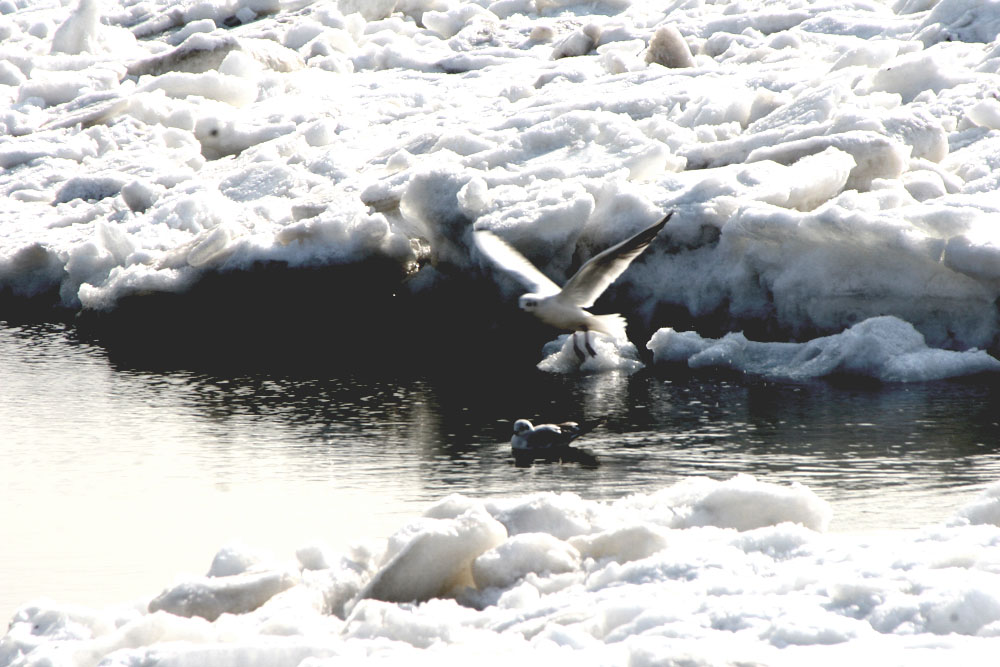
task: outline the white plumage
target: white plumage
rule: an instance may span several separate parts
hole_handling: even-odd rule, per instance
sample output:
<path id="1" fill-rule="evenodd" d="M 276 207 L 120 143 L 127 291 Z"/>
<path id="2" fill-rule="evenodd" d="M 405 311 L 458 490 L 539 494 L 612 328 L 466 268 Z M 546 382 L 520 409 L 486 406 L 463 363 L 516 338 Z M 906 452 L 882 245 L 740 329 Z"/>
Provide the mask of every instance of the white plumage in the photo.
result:
<path id="1" fill-rule="evenodd" d="M 583 264 L 561 289 L 519 252 L 488 230 L 475 230 L 474 237 L 477 247 L 497 265 L 514 276 L 532 291 L 519 297 L 519 306 L 555 328 L 575 332 L 596 331 L 617 339 L 625 339 L 626 320 L 619 314 L 595 315 L 587 311 L 599 297 L 628 267 L 632 261 L 644 251 L 671 217 L 672 210 L 663 219 L 629 238 L 599 253 Z M 591 356 L 596 356 L 588 341 L 586 347 Z"/>

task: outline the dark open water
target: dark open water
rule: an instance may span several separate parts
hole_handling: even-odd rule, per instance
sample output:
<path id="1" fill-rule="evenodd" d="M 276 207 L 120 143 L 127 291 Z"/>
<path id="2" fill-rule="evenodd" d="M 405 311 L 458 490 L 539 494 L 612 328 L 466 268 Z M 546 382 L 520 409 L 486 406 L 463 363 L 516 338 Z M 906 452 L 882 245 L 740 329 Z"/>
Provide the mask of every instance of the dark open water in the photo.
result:
<path id="1" fill-rule="evenodd" d="M 633 376 L 552 377 L 534 369 L 535 358 L 485 366 L 465 349 L 454 362 L 395 371 L 355 364 L 352 371 L 332 373 L 323 364 L 275 368 L 266 348 L 244 350 L 241 368 L 214 369 L 203 359 L 160 361 L 157 348 L 135 345 L 128 355 L 80 339 L 74 327 L 56 324 L 16 326 L 0 324 L 0 618 L 6 620 L 21 603 L 42 596 L 101 606 L 154 595 L 183 572 L 204 573 L 218 547 L 238 541 L 289 561 L 297 547 L 323 542 L 336 550 L 359 538 L 384 536 L 446 493 L 496 497 L 552 489 L 602 499 L 655 490 L 692 474 L 726 478 L 741 471 L 777 483 L 802 482 L 833 505 L 833 531 L 856 531 L 916 527 L 943 520 L 1000 476 L 999 390 L 983 379 L 907 385 L 777 384 L 746 378 L 648 369 Z M 512 466 L 508 441 L 513 420 L 520 417 L 545 420 L 607 419 L 585 442 L 601 459 L 597 470 L 568 465 Z"/>

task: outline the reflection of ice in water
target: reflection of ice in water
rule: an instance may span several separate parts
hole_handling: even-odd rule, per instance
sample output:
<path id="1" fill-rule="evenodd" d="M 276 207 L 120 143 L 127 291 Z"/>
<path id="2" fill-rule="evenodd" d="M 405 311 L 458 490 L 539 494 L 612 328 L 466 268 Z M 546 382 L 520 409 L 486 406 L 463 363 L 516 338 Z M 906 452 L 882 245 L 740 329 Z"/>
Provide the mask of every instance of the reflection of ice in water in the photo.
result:
<path id="1" fill-rule="evenodd" d="M 623 413 L 628 400 L 627 388 L 629 381 L 629 373 L 622 370 L 612 370 L 585 376 L 580 379 L 580 394 L 582 395 L 583 413 L 586 419 L 599 419 Z"/>

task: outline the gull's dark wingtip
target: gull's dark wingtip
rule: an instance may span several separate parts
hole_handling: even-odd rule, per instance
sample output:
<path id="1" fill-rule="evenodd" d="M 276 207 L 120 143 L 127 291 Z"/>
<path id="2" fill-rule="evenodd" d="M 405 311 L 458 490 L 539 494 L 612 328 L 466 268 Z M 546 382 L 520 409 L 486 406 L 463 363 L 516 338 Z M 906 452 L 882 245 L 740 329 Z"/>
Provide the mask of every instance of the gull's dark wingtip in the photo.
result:
<path id="1" fill-rule="evenodd" d="M 654 236 L 662 229 L 672 217 L 675 211 L 672 209 L 665 214 L 665 215 L 660 221 L 649 228 L 651 230 L 656 230 L 652 232 Z"/>
<path id="2" fill-rule="evenodd" d="M 635 235 L 633 238 L 626 242 L 628 249 L 632 249 L 645 248 L 659 233 L 671 218 L 674 214 L 674 210 L 670 210 L 661 220 Z"/>

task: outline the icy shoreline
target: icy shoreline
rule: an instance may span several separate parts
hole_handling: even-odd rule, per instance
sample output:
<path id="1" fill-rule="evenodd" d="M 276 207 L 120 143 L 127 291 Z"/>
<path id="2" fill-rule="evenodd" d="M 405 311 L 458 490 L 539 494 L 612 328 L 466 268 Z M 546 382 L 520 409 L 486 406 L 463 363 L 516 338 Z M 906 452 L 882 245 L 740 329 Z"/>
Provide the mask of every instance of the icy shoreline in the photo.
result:
<path id="1" fill-rule="evenodd" d="M 388 275 L 411 274 L 424 293 L 442 286 L 441 276 L 496 280 L 503 300 L 515 289 L 472 250 L 467 237 L 473 224 L 493 229 L 556 277 L 670 209 L 678 211 L 664 239 L 627 273 L 602 307 L 622 310 L 640 331 L 687 324 L 709 337 L 742 330 L 760 341 L 798 341 L 835 334 L 871 317 L 891 315 L 911 323 L 935 349 L 999 349 L 996 211 L 997 58 L 989 27 L 1000 25 L 996 2 L 863 2 L 846 9 L 820 3 L 664 7 L 623 0 L 578 4 L 558 1 L 234 2 L 113 4 L 87 0 L 71 12 L 57 3 L 5 4 L 0 20 L 0 129 L 0 194 L 0 292 L 6 303 L 103 313 L 149 293 L 183 293 L 209 276 L 255 271 L 262 264 L 308 269 L 385 260 Z"/>
<path id="2" fill-rule="evenodd" d="M 663 664 L 676 659 L 698 664 L 842 664 L 845 659 L 867 664 L 874 654 L 885 664 L 938 665 L 943 656 L 986 665 L 1000 630 L 1000 531 L 996 485 L 958 512 L 949 523 L 911 531 L 890 531 L 864 536 L 824 535 L 831 509 L 804 486 L 782 487 L 739 475 L 723 483 L 695 477 L 657 492 L 601 504 L 567 493 L 480 500 L 454 495 L 442 499 L 383 543 L 359 544 L 342 556 L 315 544 L 299 549 L 294 563 L 268 563 L 243 546 L 220 549 L 206 576 L 181 579 L 152 600 L 105 610 L 38 601 L 20 609 L 0 643 L 0 662 L 6 665 L 67 665 L 200 664 L 337 665 L 348 659 L 389 664 L 462 664 L 471 659 L 493 664 L 514 659 L 537 665 L 557 657 L 581 664 Z"/>
<path id="3" fill-rule="evenodd" d="M 995 371 L 1000 345 L 1000 239 L 996 231 L 1000 177 L 1000 2 L 989 0 L 646 2 L 635 0 L 167 0 L 0 1 L 0 307 L 47 317 L 77 316 L 97 333 L 163 354 L 170 342 L 255 353 L 260 345 L 369 359 L 358 349 L 417 356 L 428 341 L 452 353 L 448 363 L 474 366 L 501 349 L 530 366 L 545 339 L 515 312 L 516 286 L 473 250 L 472 226 L 493 230 L 559 283 L 587 258 L 674 210 L 672 223 L 594 309 L 627 316 L 633 341 L 609 343 L 582 369 L 557 339 L 540 360 L 554 373 L 633 371 L 641 361 L 712 368 L 792 381 L 845 373 L 895 382 Z M 238 549 L 225 551 L 214 575 L 178 581 L 157 598 L 106 610 L 43 602 L 24 607 L 0 642 L 1 665 L 187 665 L 490 664 L 845 664 L 992 664 L 1000 628 L 1000 536 L 996 485 L 944 525 L 865 536 L 823 534 L 828 512 L 812 491 L 738 477 L 722 482 L 695 478 L 653 494 L 600 503 L 563 493 L 492 499 L 447 497 L 388 541 L 336 555 L 307 545 L 293 563 L 265 563 Z M 343 344 L 343 332 L 371 348 Z"/>

